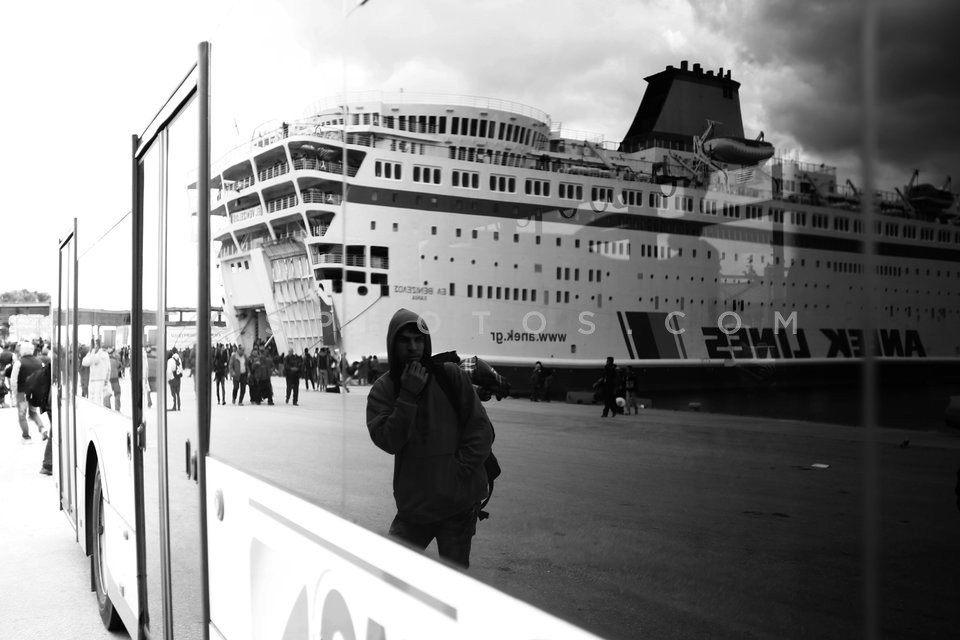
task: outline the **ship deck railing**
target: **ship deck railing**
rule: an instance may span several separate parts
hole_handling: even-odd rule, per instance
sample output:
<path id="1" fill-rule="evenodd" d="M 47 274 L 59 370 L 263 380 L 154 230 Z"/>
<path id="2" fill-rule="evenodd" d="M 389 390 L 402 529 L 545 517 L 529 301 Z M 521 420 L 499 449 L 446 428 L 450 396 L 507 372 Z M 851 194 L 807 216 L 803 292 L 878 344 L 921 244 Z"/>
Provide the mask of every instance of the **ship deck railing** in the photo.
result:
<path id="1" fill-rule="evenodd" d="M 305 239 L 308 235 L 306 231 L 302 229 L 283 233 L 278 233 L 276 237 L 277 242 L 284 240 L 291 239 L 297 240 L 298 239 Z"/>
<path id="2" fill-rule="evenodd" d="M 294 193 L 277 199 L 271 200 L 266 203 L 267 212 L 272 213 L 293 207 L 298 205 L 298 198 Z"/>
<path id="3" fill-rule="evenodd" d="M 343 253 L 324 253 L 311 255 L 311 263 L 314 265 L 338 264 L 343 264 Z M 345 266 L 360 267 L 366 267 L 366 258 L 362 256 L 347 255 Z M 379 268 L 387 268 L 385 267 L 376 267 Z"/>
<path id="4" fill-rule="evenodd" d="M 399 104 L 473 107 L 483 109 L 501 111 L 530 117 L 550 125 L 551 121 L 547 113 L 539 109 L 517 102 L 480 96 L 470 95 L 398 91 L 363 91 L 347 93 L 347 105 L 378 103 L 385 103 L 385 105 L 401 105 Z M 311 116 L 334 110 L 342 111 L 343 95 L 327 97 L 312 104 L 305 112 Z M 350 113 L 354 114 L 359 112 L 354 108 Z"/>
<path id="5" fill-rule="evenodd" d="M 319 160 L 311 158 L 299 158 L 294 160 L 294 166 L 295 170 L 304 170 L 323 171 L 341 176 L 343 172 L 343 166 L 342 162 Z M 358 168 L 348 166 L 347 173 L 349 177 L 357 176 Z"/>
<path id="6" fill-rule="evenodd" d="M 262 182 L 285 174 L 289 172 L 289 166 L 287 162 L 283 161 L 272 166 L 259 171 L 258 174 L 258 179 Z"/>
<path id="7" fill-rule="evenodd" d="M 305 204 L 327 204 L 338 205 L 342 204 L 342 194 L 314 189 L 307 189 L 302 192 L 302 199 Z"/>

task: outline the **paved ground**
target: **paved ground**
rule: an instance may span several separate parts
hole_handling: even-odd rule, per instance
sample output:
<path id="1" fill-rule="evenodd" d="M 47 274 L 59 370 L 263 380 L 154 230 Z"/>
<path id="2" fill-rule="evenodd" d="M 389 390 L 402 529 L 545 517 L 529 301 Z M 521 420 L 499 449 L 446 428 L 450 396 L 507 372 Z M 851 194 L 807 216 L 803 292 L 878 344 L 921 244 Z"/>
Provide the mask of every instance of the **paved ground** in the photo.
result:
<path id="1" fill-rule="evenodd" d="M 863 428 L 648 409 L 642 416 L 601 419 L 598 406 L 542 405 L 513 399 L 488 405 L 497 429 L 496 451 L 506 469 L 491 507 L 493 518 L 480 526 L 471 575 L 612 640 L 643 638 L 757 638 L 857 637 L 861 636 Z M 879 430 L 881 483 L 881 595 L 883 637 L 953 637 L 960 624 L 955 605 L 960 569 L 960 521 L 953 489 L 960 458 L 960 432 Z M 54 481 L 38 473 L 43 452 L 42 442 L 22 447 L 14 409 L 0 409 L 0 488 L 4 510 L 0 523 L 0 597 L 0 639 L 117 638 L 102 629 L 89 585 L 89 565 L 58 505 Z M 301 406 L 214 407 L 213 447 L 225 459 L 265 475 L 294 472 L 297 491 L 379 532 L 393 513 L 389 493 L 390 457 L 371 446 L 362 425 L 363 391 L 344 397 L 301 394 Z M 325 411 L 342 411 L 345 432 L 326 425 Z M 325 475 L 333 471 L 348 482 L 333 492 Z"/>
<path id="2" fill-rule="evenodd" d="M 126 633 L 113 634 L 105 630 L 98 614 L 94 595 L 90 590 L 90 565 L 75 539 L 74 531 L 58 507 L 58 496 L 53 478 L 39 473 L 45 445 L 34 432 L 32 445 L 21 445 L 16 409 L 3 407 L 0 411 L 0 490 L 2 509 L 0 527 L 0 638 L 7 640 L 42 638 L 46 640 L 90 640 L 128 638 Z"/>

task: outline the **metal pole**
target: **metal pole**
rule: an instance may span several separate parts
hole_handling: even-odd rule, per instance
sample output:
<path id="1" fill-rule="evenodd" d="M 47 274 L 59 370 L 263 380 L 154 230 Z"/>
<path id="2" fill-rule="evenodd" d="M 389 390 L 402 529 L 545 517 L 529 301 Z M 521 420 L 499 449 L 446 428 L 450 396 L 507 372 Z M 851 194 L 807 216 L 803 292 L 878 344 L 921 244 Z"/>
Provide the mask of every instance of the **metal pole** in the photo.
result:
<path id="1" fill-rule="evenodd" d="M 198 314 L 196 363 L 194 373 L 197 377 L 198 423 L 197 477 L 199 496 L 199 510 L 202 598 L 201 607 L 203 624 L 201 637 L 205 640 L 209 637 L 209 575 L 207 546 L 208 540 L 206 499 L 205 458 L 209 448 L 211 410 L 210 399 L 210 349 L 211 345 L 210 324 L 210 150 L 210 42 L 201 42 L 198 47 L 198 64 L 199 68 L 198 87 L 199 116 L 198 193 L 197 223 L 198 227 L 198 295 L 197 308 Z"/>

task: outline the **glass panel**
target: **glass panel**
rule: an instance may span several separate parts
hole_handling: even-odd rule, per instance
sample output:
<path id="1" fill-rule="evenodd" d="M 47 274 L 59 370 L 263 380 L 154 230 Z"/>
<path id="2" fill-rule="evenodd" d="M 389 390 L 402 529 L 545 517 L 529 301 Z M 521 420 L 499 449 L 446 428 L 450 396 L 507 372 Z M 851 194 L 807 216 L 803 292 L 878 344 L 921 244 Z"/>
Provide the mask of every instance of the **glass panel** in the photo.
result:
<path id="1" fill-rule="evenodd" d="M 76 489 L 74 485 L 74 471 L 76 451 L 75 438 L 74 405 L 79 361 L 76 357 L 73 330 L 76 313 L 74 306 L 76 244 L 77 236 L 73 235 L 60 252 L 57 317 L 57 347 L 54 351 L 55 356 L 52 382 L 55 386 L 52 390 L 56 403 L 58 464 L 61 507 L 70 515 L 70 519 L 76 527 L 77 515 L 75 509 Z"/>
<path id="2" fill-rule="evenodd" d="M 164 361 L 157 376 L 165 382 L 161 392 L 166 398 L 157 404 L 165 407 L 167 460 L 166 468 L 169 495 L 171 571 L 174 637 L 187 639 L 204 637 L 199 511 L 199 485 L 186 471 L 185 452 L 196 453 L 198 437 L 197 379 L 195 373 L 198 262 L 195 189 L 189 187 L 196 181 L 198 149 L 198 102 L 194 99 L 169 129 L 169 151 L 166 192 L 166 208 L 161 220 L 163 260 L 163 304 L 166 320 L 162 334 Z"/>
<path id="3" fill-rule="evenodd" d="M 387 326 L 397 309 L 407 308 L 427 319 L 433 350 L 483 357 L 512 383 L 511 397 L 483 403 L 497 431 L 493 447 L 504 470 L 473 542 L 469 575 L 608 638 L 634 638 L 645 628 L 655 636 L 856 635 L 861 624 L 863 529 L 873 527 L 884 541 L 876 586 L 886 602 L 905 602 L 882 613 L 892 636 L 911 626 L 921 635 L 942 636 L 952 569 L 951 510 L 917 499 L 925 487 L 956 476 L 955 446 L 935 432 L 956 386 L 960 289 L 955 246 L 939 239 L 957 210 L 911 221 L 916 238 L 885 237 L 877 259 L 864 252 L 866 198 L 820 158 L 783 157 L 790 134 L 770 133 L 784 148 L 769 147 L 738 123 L 752 123 L 765 100 L 789 103 L 762 90 L 776 70 L 735 69 L 730 78 L 714 71 L 723 59 L 647 67 L 649 99 L 629 98 L 608 137 L 639 127 L 619 147 L 561 130 L 539 107 L 563 120 L 608 111 L 606 94 L 577 114 L 556 102 L 529 107 L 500 100 L 530 100 L 514 87 L 480 105 L 476 99 L 378 95 L 378 108 L 398 118 L 484 110 L 508 141 L 531 129 L 546 138 L 543 149 L 470 139 L 469 117 L 451 116 L 457 151 L 444 140 L 416 139 L 431 164 L 470 176 L 475 192 L 411 182 L 400 192 L 371 179 L 370 149 L 395 179 L 414 166 L 401 131 L 384 128 L 364 144 L 351 144 L 343 174 L 293 169 L 289 187 L 339 192 L 346 178 L 357 198 L 300 204 L 242 221 L 215 216 L 212 304 L 223 308 L 224 326 L 213 335 L 219 404 L 212 408 L 211 454 L 384 536 L 396 513 L 393 456 L 373 445 L 366 420 L 377 388 L 392 405 L 397 387 L 371 373 L 370 355 L 388 370 Z M 254 162 L 300 154 L 340 163 L 343 138 L 316 123 L 335 121 L 343 103 L 332 96 L 328 107 L 290 124 L 291 136 L 264 134 L 239 151 L 222 141 L 212 177 L 226 185 Z M 287 195 L 276 181 L 222 190 L 211 207 L 237 212 Z M 355 12 L 369 41 L 394 43 L 402 9 L 370 2 Z M 882 425 L 882 520 L 865 521 L 861 503 L 875 460 L 863 446 Z M 858 90 L 829 62 L 815 91 Z M 861 382 L 861 366 L 876 343 L 881 393 Z M 496 20 L 471 20 L 463 41 L 489 42 Z M 901 198 L 880 199 L 878 217 L 910 216 Z M 718 164 L 722 142 L 762 161 Z M 241 105 L 250 85 L 217 85 L 226 104 Z M 516 194 L 516 180 L 542 185 L 537 203 Z M 828 16 L 845 33 L 859 32 L 851 12 Z M 863 425 L 863 399 L 883 404 L 874 424 Z M 428 413 L 445 411 L 442 390 L 432 384 Z M 498 164 L 470 162 L 476 149 L 489 147 Z M 360 63 L 372 54 L 362 44 L 344 49 Z M 287 62 L 308 77 L 316 58 Z M 563 10 L 552 19 L 575 25 L 582 16 Z M 704 147 L 708 122 L 717 123 L 715 144 Z M 353 282 L 343 271 L 349 262 L 365 281 Z M 928 204 L 945 194 L 925 191 L 916 200 Z M 629 209 L 612 199 L 629 189 Z M 491 294 L 505 286 L 516 292 L 503 299 Z M 297 237 L 316 225 L 323 235 Z M 232 118 L 215 130 L 235 130 Z M 646 113 L 654 102 L 669 111 Z M 759 9 L 753 19 L 774 20 Z"/>
<path id="4" fill-rule="evenodd" d="M 128 372 L 130 359 L 131 333 L 131 315 L 130 304 L 132 284 L 131 278 L 132 260 L 129 248 L 132 236 L 132 219 L 128 213 L 105 229 L 91 226 L 85 239 L 92 241 L 91 245 L 84 244 L 78 267 L 80 295 L 78 301 L 79 310 L 78 329 L 81 401 L 115 411 L 128 418 L 133 416 Z M 117 421 L 118 428 L 127 429 L 127 423 Z"/>

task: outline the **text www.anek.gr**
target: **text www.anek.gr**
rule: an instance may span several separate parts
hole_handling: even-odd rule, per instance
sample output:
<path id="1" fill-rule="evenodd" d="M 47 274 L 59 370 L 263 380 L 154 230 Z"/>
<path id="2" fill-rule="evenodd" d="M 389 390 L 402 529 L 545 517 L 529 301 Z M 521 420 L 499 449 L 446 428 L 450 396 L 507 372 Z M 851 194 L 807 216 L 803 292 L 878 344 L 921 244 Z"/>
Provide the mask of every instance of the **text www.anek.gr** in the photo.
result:
<path id="1" fill-rule="evenodd" d="M 505 334 L 502 332 L 491 332 L 491 338 L 497 344 L 501 344 L 506 341 L 554 342 L 565 342 L 567 337 L 567 333 L 538 332 L 536 333 L 511 330 Z"/>

